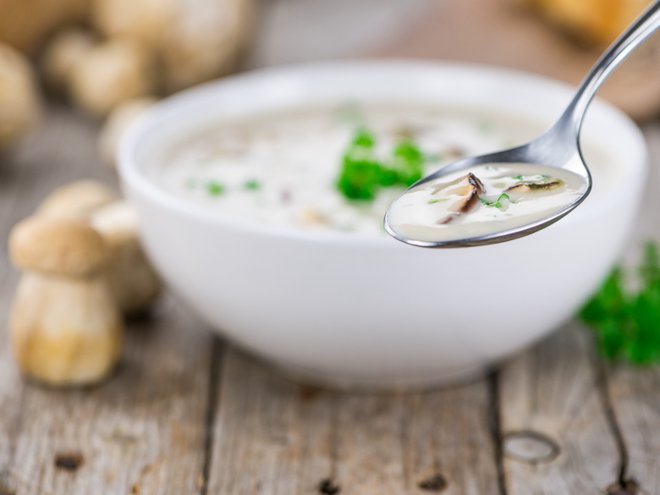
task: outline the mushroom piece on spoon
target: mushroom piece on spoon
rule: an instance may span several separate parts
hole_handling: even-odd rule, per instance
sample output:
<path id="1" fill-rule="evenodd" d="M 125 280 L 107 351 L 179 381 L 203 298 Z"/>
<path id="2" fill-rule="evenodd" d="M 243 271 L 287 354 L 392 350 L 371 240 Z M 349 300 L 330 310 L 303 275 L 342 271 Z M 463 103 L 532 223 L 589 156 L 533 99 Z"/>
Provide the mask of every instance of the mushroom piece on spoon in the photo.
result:
<path id="1" fill-rule="evenodd" d="M 481 181 L 472 172 L 465 175 L 445 184 L 438 184 L 430 194 L 438 197 L 429 201 L 429 204 L 436 204 L 440 205 L 442 215 L 437 222 L 439 224 L 448 224 L 458 216 L 469 211 L 478 203 L 479 195 L 483 193 L 485 189 Z"/>

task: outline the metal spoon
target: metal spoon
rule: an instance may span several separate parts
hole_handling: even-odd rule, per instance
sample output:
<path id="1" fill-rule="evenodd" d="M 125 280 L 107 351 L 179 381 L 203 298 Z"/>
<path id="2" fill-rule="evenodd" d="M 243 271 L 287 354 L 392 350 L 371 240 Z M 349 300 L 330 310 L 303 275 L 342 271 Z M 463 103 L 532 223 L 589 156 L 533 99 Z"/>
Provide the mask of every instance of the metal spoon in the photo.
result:
<path id="1" fill-rule="evenodd" d="M 434 173 L 422 179 L 408 189 L 414 189 L 425 183 L 455 172 L 478 166 L 502 163 L 524 163 L 555 166 L 560 168 L 577 161 L 581 166 L 575 167 L 573 171 L 583 176 L 587 185 L 583 194 L 565 208 L 539 221 L 520 227 L 471 238 L 442 241 L 424 241 L 405 237 L 392 228 L 389 219 L 390 208 L 385 216 L 384 222 L 386 231 L 395 238 L 405 243 L 421 247 L 440 248 L 474 246 L 504 242 L 528 235 L 547 227 L 565 216 L 581 204 L 591 191 L 592 183 L 591 174 L 582 156 L 579 139 L 579 135 L 586 111 L 599 88 L 613 71 L 640 45 L 655 33 L 660 27 L 660 0 L 657 0 L 621 35 L 600 58 L 578 88 L 574 97 L 558 121 L 549 131 L 527 144 L 506 150 L 479 156 L 465 158 L 444 166 Z"/>

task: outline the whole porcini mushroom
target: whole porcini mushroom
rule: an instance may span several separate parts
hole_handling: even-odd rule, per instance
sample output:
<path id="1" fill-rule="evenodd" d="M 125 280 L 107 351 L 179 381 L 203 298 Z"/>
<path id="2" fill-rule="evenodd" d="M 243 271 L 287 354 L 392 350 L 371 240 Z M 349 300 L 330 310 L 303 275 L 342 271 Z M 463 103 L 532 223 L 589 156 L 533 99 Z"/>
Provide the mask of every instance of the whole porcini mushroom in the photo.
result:
<path id="1" fill-rule="evenodd" d="M 101 235 L 83 221 L 71 219 L 48 219 L 33 217 L 15 225 L 10 237 L 10 251 L 13 262 L 24 271 L 12 307 L 10 320 L 12 348 L 20 370 L 29 377 L 56 386 L 92 384 L 108 376 L 119 358 L 123 332 L 122 320 L 104 273 L 113 256 L 111 250 Z"/>
<path id="2" fill-rule="evenodd" d="M 128 39 L 116 38 L 105 42 L 86 51 L 78 62 L 73 66 L 70 77 L 70 96 L 80 107 L 89 113 L 98 116 L 105 116 L 116 107 L 125 101 L 152 93 L 154 86 L 154 73 L 151 53 L 142 43 Z"/>
<path id="3" fill-rule="evenodd" d="M 54 218 L 71 218 L 86 219 L 95 211 L 102 207 L 117 201 L 118 197 L 110 188 L 99 182 L 91 180 L 80 180 L 58 188 L 45 198 L 37 210 L 37 215 L 41 217 Z"/>
<path id="4" fill-rule="evenodd" d="M 31 68 L 26 59 L 18 52 L 6 45 L 0 43 L 0 151 L 9 147 L 32 129 L 38 119 L 39 113 L 39 102 Z"/>
<path id="5" fill-rule="evenodd" d="M 143 43 L 151 49 L 158 63 L 162 85 L 166 92 L 173 92 L 227 73 L 235 67 L 240 53 L 247 40 L 252 13 L 252 0 L 94 0 L 92 7 L 92 19 L 98 30 L 109 37 L 120 36 L 136 40 Z"/>
<path id="6" fill-rule="evenodd" d="M 48 44 L 45 50 L 42 60 L 42 70 L 44 74 L 46 82 L 50 88 L 61 92 L 66 90 L 71 84 L 72 73 L 75 66 L 95 44 L 94 36 L 90 32 L 80 29 L 68 29 L 56 35 Z"/>
<path id="7" fill-rule="evenodd" d="M 99 147 L 100 153 L 105 163 L 109 165 L 114 166 L 116 162 L 116 156 L 120 141 L 126 130 L 142 115 L 158 101 L 152 97 L 142 97 L 125 102 L 114 109 L 105 122 L 99 134 Z"/>
<path id="8" fill-rule="evenodd" d="M 114 297 L 120 309 L 126 314 L 133 314 L 144 310 L 156 300 L 162 291 L 162 282 L 152 267 L 142 248 L 138 235 L 138 224 L 137 215 L 133 207 L 127 201 L 120 201 L 100 209 L 92 215 L 91 220 L 92 225 L 103 237 L 113 251 L 113 257 L 107 274 Z"/>

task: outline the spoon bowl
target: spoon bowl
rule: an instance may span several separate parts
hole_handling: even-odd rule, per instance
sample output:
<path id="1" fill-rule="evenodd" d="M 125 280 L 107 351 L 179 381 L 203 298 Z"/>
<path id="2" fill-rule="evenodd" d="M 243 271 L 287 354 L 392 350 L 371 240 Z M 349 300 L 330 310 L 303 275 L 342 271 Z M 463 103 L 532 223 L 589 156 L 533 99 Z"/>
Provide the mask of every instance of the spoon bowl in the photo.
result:
<path id="1" fill-rule="evenodd" d="M 509 241 L 532 234 L 549 226 L 570 213 L 584 201 L 592 190 L 592 177 L 580 150 L 579 142 L 575 140 L 572 145 L 569 141 L 566 146 L 553 146 L 553 143 L 561 142 L 555 134 L 562 132 L 561 121 L 547 133 L 527 144 L 502 151 L 464 158 L 448 164 L 414 184 L 407 191 L 415 190 L 426 184 L 451 174 L 481 166 L 517 163 L 541 165 L 569 169 L 581 177 L 585 183 L 585 188 L 579 196 L 562 208 L 539 220 L 524 225 L 466 238 L 433 241 L 414 238 L 402 234 L 391 220 L 391 206 L 386 213 L 384 223 L 385 230 L 395 239 L 414 246 L 430 248 L 452 248 L 485 245 Z"/>

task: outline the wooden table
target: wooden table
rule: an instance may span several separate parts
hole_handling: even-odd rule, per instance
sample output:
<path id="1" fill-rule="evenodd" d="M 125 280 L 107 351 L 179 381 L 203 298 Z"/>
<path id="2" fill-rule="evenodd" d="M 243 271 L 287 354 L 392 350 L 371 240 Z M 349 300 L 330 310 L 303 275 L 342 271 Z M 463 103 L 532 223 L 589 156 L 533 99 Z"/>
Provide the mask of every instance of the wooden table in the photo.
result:
<path id="1" fill-rule="evenodd" d="M 177 302 L 167 296 L 151 318 L 131 322 L 121 366 L 112 379 L 98 387 L 82 390 L 56 391 L 25 382 L 16 371 L 7 343 L 6 318 L 17 275 L 7 262 L 6 239 L 12 223 L 30 213 L 41 197 L 55 186 L 84 176 L 114 180 L 96 156 L 94 125 L 62 108 L 52 107 L 38 131 L 16 152 L 0 162 L 0 325 L 0 495 L 193 494 L 369 495 L 430 493 L 496 495 L 660 494 L 660 370 L 603 365 L 595 356 L 589 333 L 573 322 L 533 348 L 514 357 L 482 380 L 437 391 L 404 395 L 366 395 L 334 393 L 288 383 L 265 366 L 221 341 Z M 287 21 L 307 8 L 335 12 L 325 0 L 265 2 L 260 39 L 250 56 L 251 66 L 346 53 L 350 49 L 342 45 L 333 52 L 317 39 L 304 54 L 300 45 L 287 42 L 293 34 L 303 37 L 304 24 Z M 630 242 L 629 259 L 638 251 L 641 237 L 660 236 L 660 121 L 645 125 L 655 169 L 649 183 L 644 213 Z M 378 18 L 378 32 L 400 17 L 393 11 L 424 5 L 424 0 L 364 0 L 363 8 L 385 3 L 392 12 Z M 376 38 L 366 31 L 354 43 L 355 51 L 366 49 Z M 333 36 L 333 29 L 321 28 L 307 32 L 307 37 Z M 340 10 L 351 5 L 350 0 L 331 2 Z"/>

